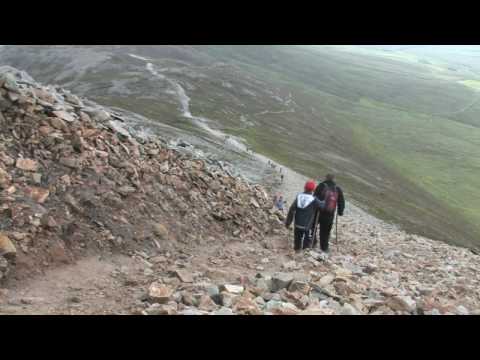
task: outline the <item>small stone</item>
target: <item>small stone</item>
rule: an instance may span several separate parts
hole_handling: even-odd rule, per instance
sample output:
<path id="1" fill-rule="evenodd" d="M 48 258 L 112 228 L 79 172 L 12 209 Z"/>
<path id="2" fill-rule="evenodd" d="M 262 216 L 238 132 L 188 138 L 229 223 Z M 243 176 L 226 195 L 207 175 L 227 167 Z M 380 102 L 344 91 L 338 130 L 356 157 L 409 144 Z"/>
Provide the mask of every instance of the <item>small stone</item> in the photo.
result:
<path id="1" fill-rule="evenodd" d="M 70 168 L 75 169 L 79 167 L 79 163 L 77 159 L 70 157 L 64 157 L 59 159 L 59 163 L 65 166 Z"/>
<path id="2" fill-rule="evenodd" d="M 11 235 L 11 237 L 17 241 L 21 241 L 25 239 L 28 235 L 27 233 L 16 232 L 12 232 Z"/>
<path id="3" fill-rule="evenodd" d="M 457 306 L 455 310 L 458 315 L 468 315 L 470 314 L 469 310 L 464 307 L 463 305 L 458 305 L 460 306 Z"/>
<path id="4" fill-rule="evenodd" d="M 21 304 L 30 305 L 37 303 L 40 303 L 44 301 L 44 299 L 39 297 L 24 297 L 20 299 L 20 302 Z"/>
<path id="5" fill-rule="evenodd" d="M 209 285 L 205 285 L 204 289 L 206 290 L 207 294 L 211 297 L 215 297 L 220 295 L 220 292 L 219 287 L 213 284 L 207 284 Z"/>
<path id="6" fill-rule="evenodd" d="M 226 284 L 221 286 L 220 285 L 220 290 L 223 291 L 225 291 L 232 294 L 240 294 L 244 292 L 244 286 Z"/>
<path id="7" fill-rule="evenodd" d="M 265 291 L 270 291 L 271 287 L 272 289 L 271 277 L 266 277 L 264 278 L 260 278 L 256 280 L 255 286 Z"/>
<path id="8" fill-rule="evenodd" d="M 35 201 L 41 204 L 43 204 L 47 199 L 48 198 L 50 193 L 48 189 L 46 189 L 38 187 L 26 187 L 25 190 L 26 195 L 33 199 Z"/>
<path id="9" fill-rule="evenodd" d="M 221 304 L 225 307 L 227 307 L 231 308 L 233 304 L 233 300 L 238 296 L 227 292 L 221 292 L 220 295 L 221 300 Z"/>
<path id="10" fill-rule="evenodd" d="M 44 227 L 48 229 L 53 229 L 58 227 L 58 225 L 53 217 L 47 214 L 46 214 L 42 216 L 40 220 L 40 224 Z"/>
<path id="11" fill-rule="evenodd" d="M 68 129 L 68 128 L 64 121 L 61 119 L 57 117 L 55 117 L 50 119 L 50 124 L 52 127 L 52 128 L 63 131 L 67 131 Z M 46 131 L 47 130 L 43 131 L 46 132 Z M 51 132 L 50 130 L 49 133 Z M 45 133 L 44 135 L 46 135 Z"/>
<path id="12" fill-rule="evenodd" d="M 194 281 L 193 276 L 188 271 L 184 270 L 177 270 L 176 269 L 175 274 L 182 282 L 187 283 L 193 283 Z"/>
<path id="13" fill-rule="evenodd" d="M 150 307 L 145 310 L 148 315 L 174 315 L 177 313 L 177 309 L 178 309 L 177 303 L 173 302 L 169 302 L 168 304 L 160 304 L 156 303 L 151 305 Z"/>
<path id="14" fill-rule="evenodd" d="M 7 188 L 10 184 L 12 180 L 11 176 L 4 170 L 0 167 L 0 189 L 2 189 Z"/>
<path id="15" fill-rule="evenodd" d="M 20 93 L 20 90 L 14 75 L 10 73 L 4 73 L 0 75 L 0 81 L 3 82 L 3 87 L 13 92 Z"/>
<path id="16" fill-rule="evenodd" d="M 42 178 L 42 174 L 38 173 L 34 173 L 33 175 L 32 173 L 32 178 L 34 183 L 37 184 L 41 184 Z"/>
<path id="17" fill-rule="evenodd" d="M 149 288 L 148 293 L 149 298 L 152 302 L 156 302 L 162 304 L 167 303 L 170 299 L 172 295 L 172 290 L 167 286 L 162 284 L 156 283 L 152 283 Z"/>
<path id="18" fill-rule="evenodd" d="M 437 309 L 435 308 L 429 311 L 425 311 L 424 314 L 427 315 L 441 315 L 440 311 Z"/>
<path id="19" fill-rule="evenodd" d="M 72 115 L 65 111 L 54 111 L 53 114 L 59 119 L 70 123 L 75 121 L 75 119 Z M 61 123 L 54 120 L 53 123 L 51 120 L 51 125 L 57 129 L 62 130 L 66 128 L 66 127 L 65 123 L 61 124 Z M 55 122 L 59 124 L 59 126 L 58 127 L 53 124 Z"/>
<path id="20" fill-rule="evenodd" d="M 343 315 L 361 315 L 361 311 L 360 313 L 355 307 L 348 303 L 344 303 L 342 308 L 341 313 Z"/>
<path id="21" fill-rule="evenodd" d="M 375 272 L 376 270 L 377 272 L 377 267 L 373 265 L 367 265 L 367 266 L 363 268 L 363 272 L 365 272 L 367 274 L 371 274 Z"/>
<path id="22" fill-rule="evenodd" d="M 182 303 L 188 306 L 196 306 L 198 303 L 198 301 L 191 293 L 185 292 L 182 295 Z"/>
<path id="23" fill-rule="evenodd" d="M 335 275 L 333 274 L 328 274 L 324 276 L 318 281 L 318 285 L 321 287 L 324 287 L 328 285 L 333 282 L 334 278 L 335 280 Z"/>
<path id="24" fill-rule="evenodd" d="M 252 198 L 250 201 L 250 204 L 254 206 L 256 208 L 260 208 L 260 206 L 256 200 Z"/>
<path id="25" fill-rule="evenodd" d="M 0 256 L 3 256 L 7 258 L 12 258 L 16 256 L 16 249 L 9 237 L 2 233 L 0 233 Z"/>
<path id="26" fill-rule="evenodd" d="M 294 278 L 292 274 L 286 273 L 276 273 L 272 275 L 271 292 L 275 292 L 288 287 L 293 280 Z"/>
<path id="27" fill-rule="evenodd" d="M 71 179 L 69 175 L 64 175 L 60 177 L 60 180 L 65 184 L 69 186 L 71 185 Z"/>
<path id="28" fill-rule="evenodd" d="M 293 280 L 289 287 L 288 286 L 288 291 L 292 292 L 296 292 L 297 291 L 301 293 L 306 295 L 309 293 L 310 289 L 308 282 Z"/>
<path id="29" fill-rule="evenodd" d="M 274 300 L 270 300 L 272 301 L 268 301 L 265 305 L 265 311 L 273 312 L 279 314 L 286 314 L 284 315 L 291 314 L 295 314 L 297 313 L 299 309 L 294 305 L 290 303 Z"/>
<path id="30" fill-rule="evenodd" d="M 234 312 L 235 312 L 247 315 L 257 315 L 261 314 L 260 310 L 255 302 L 248 298 L 244 297 L 240 297 L 234 302 L 234 306 L 233 308 Z"/>
<path id="31" fill-rule="evenodd" d="M 9 156 L 5 154 L 2 152 L 0 152 L 0 161 L 1 161 L 7 166 L 11 166 L 15 164 L 15 160 Z"/>
<path id="32" fill-rule="evenodd" d="M 224 307 L 222 307 L 222 308 L 213 312 L 212 315 L 223 315 L 225 316 L 230 315 L 234 315 L 233 311 L 231 309 Z"/>
<path id="33" fill-rule="evenodd" d="M 155 273 L 154 272 L 151 268 L 145 268 L 143 274 L 144 272 L 144 276 L 151 276 Z"/>
<path id="34" fill-rule="evenodd" d="M 68 298 L 67 297 L 67 302 L 72 303 L 80 303 L 81 301 L 81 299 L 77 296 L 72 296 Z"/>
<path id="35" fill-rule="evenodd" d="M 299 269 L 299 265 L 294 261 L 290 261 L 281 265 L 286 270 L 294 270 Z"/>
<path id="36" fill-rule="evenodd" d="M 22 170 L 36 172 L 38 169 L 38 163 L 32 159 L 20 158 L 16 160 L 16 167 Z"/>
<path id="37" fill-rule="evenodd" d="M 254 299 L 254 300 L 256 304 L 260 306 L 264 306 L 265 304 L 265 300 L 260 296 L 259 296 Z"/>
<path id="38" fill-rule="evenodd" d="M 178 315 L 188 315 L 192 316 L 207 315 L 208 313 L 208 312 L 193 308 L 188 308 L 190 309 L 185 309 L 177 312 Z"/>
<path id="39" fill-rule="evenodd" d="M 167 259 L 165 256 L 161 256 L 160 254 L 160 256 L 156 256 L 148 260 L 150 261 L 150 262 L 154 264 L 164 263 L 168 260 Z"/>
<path id="40" fill-rule="evenodd" d="M 9 265 L 8 260 L 0 256 L 0 280 L 1 280 L 7 276 L 9 272 Z M 0 289 L 0 302 L 1 304 L 1 300 L 3 289 Z"/>
<path id="41" fill-rule="evenodd" d="M 388 298 L 387 305 L 392 309 L 398 311 L 405 311 L 410 313 L 416 310 L 416 303 L 411 297 L 407 296 L 394 296 L 389 299 Z"/>
<path id="42" fill-rule="evenodd" d="M 164 225 L 160 223 L 158 223 L 153 225 L 153 230 L 156 236 L 157 235 L 160 239 L 164 240 L 168 239 L 169 232 L 168 231 Z"/>
<path id="43" fill-rule="evenodd" d="M 198 307 L 200 310 L 209 311 L 213 311 L 217 309 L 217 306 L 210 296 L 204 295 L 200 298 L 199 302 Z"/>

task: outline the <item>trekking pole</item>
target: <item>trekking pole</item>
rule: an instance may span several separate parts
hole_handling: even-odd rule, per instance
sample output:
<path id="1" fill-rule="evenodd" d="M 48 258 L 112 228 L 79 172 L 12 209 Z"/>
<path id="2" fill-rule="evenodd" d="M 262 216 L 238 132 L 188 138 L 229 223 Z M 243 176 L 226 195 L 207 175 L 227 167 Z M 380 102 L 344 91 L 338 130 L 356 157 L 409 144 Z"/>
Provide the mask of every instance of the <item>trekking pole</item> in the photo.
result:
<path id="1" fill-rule="evenodd" d="M 337 251 L 339 250 L 338 241 L 339 241 L 338 238 L 338 212 L 336 215 L 335 225 L 336 231 L 336 239 Z"/>
<path id="2" fill-rule="evenodd" d="M 314 245 L 316 240 L 316 236 L 318 227 L 317 220 L 318 222 L 318 210 L 314 218 L 314 222 L 313 226 L 314 226 L 312 237 L 312 244 L 311 246 L 313 250 L 315 246 Z"/>

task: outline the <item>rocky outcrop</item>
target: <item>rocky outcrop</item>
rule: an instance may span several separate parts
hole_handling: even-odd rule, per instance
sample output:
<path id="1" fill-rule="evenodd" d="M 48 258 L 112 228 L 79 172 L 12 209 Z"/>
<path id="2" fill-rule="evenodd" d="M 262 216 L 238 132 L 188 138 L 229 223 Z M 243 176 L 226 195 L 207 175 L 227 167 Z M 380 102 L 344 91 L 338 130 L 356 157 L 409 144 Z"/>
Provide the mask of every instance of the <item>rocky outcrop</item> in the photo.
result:
<path id="1" fill-rule="evenodd" d="M 60 88 L 40 85 L 26 74 L 13 68 L 1 67 L 0 75 L 0 230 L 18 250 L 22 264 L 36 264 L 30 269 L 36 269 L 56 263 L 58 258 L 71 259 L 88 249 L 131 252 L 135 249 L 149 247 L 174 249 L 178 246 L 254 238 L 260 240 L 281 224 L 281 216 L 272 211 L 268 193 L 260 186 L 251 184 L 229 174 L 219 166 L 186 154 L 169 145 L 161 136 L 140 136 L 126 125 L 126 119 L 113 110 L 105 108 Z"/>

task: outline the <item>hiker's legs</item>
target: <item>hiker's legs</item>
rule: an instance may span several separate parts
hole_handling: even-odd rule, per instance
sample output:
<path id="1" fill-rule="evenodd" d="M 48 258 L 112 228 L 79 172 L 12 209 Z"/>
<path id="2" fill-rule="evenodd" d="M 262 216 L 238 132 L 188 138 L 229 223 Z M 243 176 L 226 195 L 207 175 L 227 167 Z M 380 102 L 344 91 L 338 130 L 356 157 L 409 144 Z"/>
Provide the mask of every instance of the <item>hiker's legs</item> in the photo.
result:
<path id="1" fill-rule="evenodd" d="M 312 241 L 312 231 L 311 229 L 307 229 L 304 233 L 304 237 L 303 248 L 304 250 L 311 247 Z"/>
<path id="2" fill-rule="evenodd" d="M 294 250 L 297 251 L 301 250 L 302 248 L 302 240 L 304 233 L 305 232 L 301 229 L 295 228 L 294 231 Z"/>
<path id="3" fill-rule="evenodd" d="M 328 252 L 329 248 L 329 238 L 333 223 L 333 217 L 329 216 L 325 216 L 320 219 L 320 246 L 322 251 L 327 252 Z"/>

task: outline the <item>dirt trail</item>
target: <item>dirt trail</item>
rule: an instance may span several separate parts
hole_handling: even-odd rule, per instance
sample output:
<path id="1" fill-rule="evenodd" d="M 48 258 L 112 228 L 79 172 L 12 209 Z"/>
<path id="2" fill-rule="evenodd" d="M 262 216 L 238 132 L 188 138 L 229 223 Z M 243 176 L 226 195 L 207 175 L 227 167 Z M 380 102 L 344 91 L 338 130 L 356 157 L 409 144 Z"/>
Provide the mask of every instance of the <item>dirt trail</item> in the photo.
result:
<path id="1" fill-rule="evenodd" d="M 160 253 L 145 254 L 145 257 L 120 255 L 102 258 L 95 257 L 79 260 L 76 264 L 61 267 L 46 271 L 44 275 L 34 278 L 29 281 L 13 285 L 0 296 L 0 314 L 129 314 L 139 313 L 142 309 L 142 299 L 150 284 L 160 278 L 168 277 L 171 272 L 180 268 L 192 274 L 205 274 L 213 280 L 223 282 L 236 282 L 241 276 L 254 276 L 258 271 L 258 264 L 262 264 L 262 271 L 273 273 L 281 269 L 281 264 L 291 259 L 287 246 L 286 239 L 270 239 L 269 244 L 270 249 L 265 249 L 263 244 L 248 242 L 240 242 L 212 244 L 205 246 L 188 247 L 167 259 L 164 263 L 152 265 L 151 260 Z M 262 263 L 261 259 L 269 258 L 269 263 Z"/>

